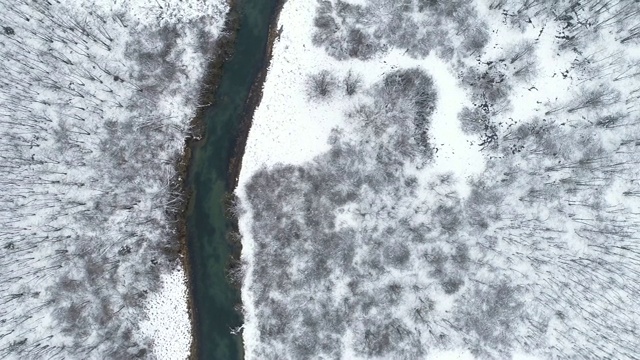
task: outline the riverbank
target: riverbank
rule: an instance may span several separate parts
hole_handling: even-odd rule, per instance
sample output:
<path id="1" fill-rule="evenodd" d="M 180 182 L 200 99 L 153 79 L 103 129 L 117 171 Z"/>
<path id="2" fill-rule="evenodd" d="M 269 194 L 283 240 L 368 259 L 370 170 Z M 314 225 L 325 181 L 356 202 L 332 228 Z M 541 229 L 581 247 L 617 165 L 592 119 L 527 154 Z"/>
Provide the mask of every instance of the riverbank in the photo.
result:
<path id="1" fill-rule="evenodd" d="M 228 215 L 231 220 L 231 231 L 237 235 L 230 238 L 233 251 L 230 269 L 230 272 L 234 274 L 242 274 L 242 268 L 241 256 L 242 252 L 242 238 L 239 229 L 238 217 L 236 217 L 232 208 L 235 204 L 235 197 L 234 193 L 237 187 L 248 137 L 252 124 L 254 114 L 262 99 L 263 91 L 263 86 L 271 63 L 273 46 L 282 31 L 278 27 L 279 17 L 283 6 L 286 0 L 280 0 L 277 4 L 270 21 L 268 40 L 267 46 L 264 57 L 263 65 L 251 89 L 245 106 L 245 110 L 239 128 L 239 132 L 233 154 L 230 162 L 228 176 L 228 182 L 232 190 L 228 195 L 229 201 L 225 203 L 226 210 Z M 235 279 L 234 285 L 240 292 L 242 284 L 241 279 Z M 238 306 L 242 308 L 242 302 Z"/>
<path id="2" fill-rule="evenodd" d="M 242 119 L 237 142 L 234 151 L 234 156 L 232 157 L 229 169 L 229 183 L 234 192 L 238 184 L 238 181 L 242 167 L 242 161 L 245 151 L 248 137 L 253 121 L 254 114 L 262 99 L 263 93 L 263 88 L 272 59 L 273 47 L 275 42 L 279 37 L 282 31 L 282 27 L 278 28 L 279 17 L 286 0 L 279 0 L 275 10 L 271 18 L 270 23 L 267 47 L 264 57 L 265 57 L 262 68 L 259 73 L 250 91 L 249 97 L 246 104 L 246 111 Z M 236 228 L 237 230 L 237 220 L 235 220 Z"/>
<path id="3" fill-rule="evenodd" d="M 238 218 L 234 212 L 234 193 L 237 187 L 242 165 L 246 145 L 254 114 L 262 99 L 263 91 L 263 86 L 271 63 L 273 47 L 275 42 L 278 38 L 280 33 L 278 26 L 279 17 L 283 6 L 286 0 L 279 0 L 270 20 L 268 39 L 263 61 L 262 66 L 251 88 L 248 99 L 245 104 L 245 108 L 239 128 L 239 132 L 231 160 L 229 166 L 227 182 L 231 190 L 228 194 L 225 204 L 225 210 L 230 220 L 231 232 L 237 236 L 229 236 L 230 244 L 232 251 L 229 272 L 236 275 L 232 277 L 232 284 L 237 291 L 241 293 L 242 282 L 241 275 L 243 270 L 243 266 L 241 261 L 242 249 L 242 238 L 240 234 Z M 244 303 L 240 302 L 237 307 L 237 311 L 242 311 Z M 244 313 L 240 314 L 244 317 Z M 240 359 L 244 359 L 244 355 Z"/>
<path id="4" fill-rule="evenodd" d="M 323 51 L 314 47 L 311 42 L 316 3 L 312 2 L 296 1 L 287 1 L 280 12 L 277 33 L 278 41 L 274 42 L 268 71 L 261 96 L 261 100 L 252 117 L 252 123 L 243 152 L 242 168 L 237 181 L 236 193 L 242 204 L 248 204 L 245 192 L 245 186 L 255 172 L 279 162 L 298 164 L 310 160 L 327 149 L 327 139 L 331 128 L 340 124 L 341 117 L 327 117 L 326 114 L 332 114 L 331 105 L 311 104 L 306 100 L 305 79 L 309 73 L 333 64 Z M 242 288 L 242 297 L 245 313 L 243 333 L 245 345 L 245 359 L 262 359 L 275 350 L 263 348 L 258 327 L 260 318 L 259 309 L 255 307 L 253 288 L 255 244 L 252 233 L 252 210 L 246 207 L 238 222 L 243 244 L 242 262 L 245 270 Z"/>
<path id="5" fill-rule="evenodd" d="M 194 304 L 192 269 L 189 259 L 189 250 L 187 242 L 187 214 L 192 192 L 188 185 L 188 175 L 191 162 L 193 149 L 204 137 L 206 124 L 205 120 L 207 105 L 198 109 L 190 124 L 192 131 L 191 136 L 185 139 L 182 155 L 176 165 L 176 181 L 183 198 L 182 207 L 176 218 L 179 248 L 179 259 L 185 272 L 185 282 L 188 290 L 187 301 L 189 318 L 191 325 L 191 334 L 192 338 L 189 359 L 197 359 L 197 339 L 195 329 L 197 310 Z M 200 91 L 200 104 L 212 104 L 215 98 L 215 94 L 222 76 L 222 71 L 225 61 L 233 55 L 234 46 L 236 35 L 239 25 L 239 19 L 236 0 L 228 0 L 229 10 L 221 33 L 225 34 L 217 39 L 212 51 L 214 58 L 210 63 L 206 71 Z"/>

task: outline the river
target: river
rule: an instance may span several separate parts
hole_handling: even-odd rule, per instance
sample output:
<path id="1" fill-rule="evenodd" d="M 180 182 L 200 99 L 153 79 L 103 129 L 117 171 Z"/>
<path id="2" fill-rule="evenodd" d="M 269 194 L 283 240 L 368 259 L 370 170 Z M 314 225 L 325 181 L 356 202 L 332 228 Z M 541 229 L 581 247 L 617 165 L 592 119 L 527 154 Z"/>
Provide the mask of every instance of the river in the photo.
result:
<path id="1" fill-rule="evenodd" d="M 187 243 L 190 267 L 195 346 L 192 358 L 205 360 L 230 359 L 243 359 L 242 340 L 239 335 L 231 335 L 229 330 L 242 325 L 242 319 L 235 309 L 240 302 L 240 290 L 229 283 L 226 275 L 232 256 L 238 256 L 239 247 L 227 240 L 229 231 L 235 226 L 225 215 L 224 198 L 232 191 L 239 168 L 236 163 L 230 172 L 233 156 L 240 157 L 246 137 L 247 123 L 241 128 L 242 120 L 251 116 L 253 107 L 260 97 L 255 92 L 250 96 L 253 84 L 258 90 L 264 77 L 264 68 L 268 60 L 267 54 L 270 22 L 274 19 L 279 0 L 235 0 L 234 9 L 239 16 L 239 27 L 236 35 L 232 57 L 224 63 L 213 103 L 204 113 L 205 136 L 202 140 L 191 144 L 192 153 L 187 182 L 187 186 L 191 194 L 187 215 Z"/>

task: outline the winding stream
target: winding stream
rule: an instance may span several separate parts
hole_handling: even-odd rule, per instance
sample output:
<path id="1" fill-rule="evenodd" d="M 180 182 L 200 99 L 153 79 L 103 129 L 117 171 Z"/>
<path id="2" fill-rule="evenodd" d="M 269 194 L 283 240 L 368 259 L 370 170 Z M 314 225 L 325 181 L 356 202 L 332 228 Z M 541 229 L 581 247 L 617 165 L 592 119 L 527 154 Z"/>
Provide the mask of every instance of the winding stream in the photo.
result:
<path id="1" fill-rule="evenodd" d="M 191 358 L 207 360 L 242 358 L 242 338 L 238 335 L 230 335 L 230 329 L 242 325 L 242 318 L 233 308 L 240 303 L 239 289 L 233 287 L 227 280 L 226 273 L 232 254 L 239 252 L 227 239 L 227 235 L 233 224 L 225 217 L 224 196 L 232 191 L 233 181 L 228 174 L 237 141 L 245 141 L 239 125 L 250 107 L 249 96 L 253 83 L 260 80 L 259 75 L 265 63 L 270 21 L 274 18 L 278 0 L 237 0 L 235 6 L 240 18 L 233 54 L 225 63 L 213 105 L 207 109 L 205 117 L 206 137 L 193 145 L 187 186 L 192 190 L 187 217 L 187 243 L 191 268 L 191 282 L 193 298 L 195 351 Z"/>

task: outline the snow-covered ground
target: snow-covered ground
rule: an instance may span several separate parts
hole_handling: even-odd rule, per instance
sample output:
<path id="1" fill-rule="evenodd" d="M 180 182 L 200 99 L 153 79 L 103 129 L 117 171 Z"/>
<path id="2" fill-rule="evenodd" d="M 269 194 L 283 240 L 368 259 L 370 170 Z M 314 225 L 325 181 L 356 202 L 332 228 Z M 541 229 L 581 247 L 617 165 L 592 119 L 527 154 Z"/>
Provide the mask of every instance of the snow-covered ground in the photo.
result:
<path id="1" fill-rule="evenodd" d="M 0 303 L 0 357 L 8 359 L 122 359 L 133 358 L 184 359 L 188 354 L 191 341 L 184 270 L 178 257 L 178 243 L 175 216 L 182 203 L 176 169 L 197 107 L 206 65 L 215 54 L 214 43 L 221 33 L 228 6 L 226 1 L 134 0 L 74 0 L 58 2 L 1 0 L 0 7 L 3 17 L 0 26 L 0 229 Z"/>
<path id="2" fill-rule="evenodd" d="M 262 100 L 255 113 L 246 148 L 237 193 L 242 201 L 244 187 L 257 170 L 271 167 L 277 164 L 302 164 L 311 160 L 329 149 L 328 139 L 332 128 L 348 126 L 344 114 L 355 106 L 354 99 L 338 94 L 328 102 L 309 102 L 304 79 L 311 73 L 328 69 L 340 75 L 346 75 L 349 70 L 362 75 L 364 88 L 370 86 L 381 79 L 385 73 L 398 69 L 417 67 L 423 69 L 434 78 L 438 93 L 445 95 L 439 97 L 433 117 L 432 136 L 438 150 L 433 168 L 434 173 L 452 173 L 459 179 L 458 190 L 462 195 L 468 191 L 465 179 L 482 171 L 484 162 L 478 147 L 473 145 L 474 138 L 462 133 L 457 123 L 456 117 L 461 108 L 469 103 L 464 90 L 459 85 L 450 66 L 434 55 L 421 59 L 414 59 L 395 49 L 370 61 L 355 59 L 336 61 L 321 48 L 314 46 L 310 40 L 316 8 L 316 3 L 291 0 L 286 2 L 280 16 L 280 24 L 285 29 L 274 45 L 273 56 L 263 90 Z M 244 281 L 242 294 L 245 311 L 245 321 L 243 335 L 247 360 L 256 357 L 253 346 L 260 342 L 256 322 L 251 290 L 252 280 L 249 275 Z M 252 269 L 253 245 L 251 235 L 251 211 L 240 218 L 240 228 L 243 238 L 243 260 L 247 262 L 247 272 L 251 274 Z M 464 354 L 448 353 L 451 359 L 464 358 Z M 428 173 L 421 173 L 429 177 Z"/>
<path id="3" fill-rule="evenodd" d="M 637 34 L 637 5 L 616 3 L 599 6 L 550 2 L 498 1 L 453 2 L 450 8 L 440 2 L 367 0 L 319 1 L 288 0 L 280 14 L 281 36 L 276 42 L 262 100 L 255 114 L 247 145 L 237 191 L 246 211 L 240 218 L 246 272 L 242 290 L 245 320 L 243 333 L 246 359 L 300 357 L 299 351 L 320 351 L 325 358 L 370 358 L 374 347 L 383 358 L 473 359 L 498 358 L 528 359 L 597 357 L 632 358 L 640 349 L 633 342 L 635 311 L 622 311 L 637 306 L 635 286 L 627 286 L 633 275 L 613 269 L 634 269 L 637 230 L 635 149 L 640 99 Z M 432 78 L 437 97 L 428 132 L 435 156 L 425 168 L 408 163 L 399 176 L 405 185 L 417 180 L 417 191 L 409 195 L 380 193 L 365 186 L 361 197 L 340 206 L 334 215 L 315 213 L 318 222 L 331 228 L 327 232 L 357 246 L 349 274 L 332 269 L 313 284 L 308 273 L 322 244 L 313 243 L 332 239 L 311 229 L 307 215 L 323 205 L 322 181 L 330 181 L 326 162 L 360 146 L 364 137 L 348 116 L 360 105 L 375 101 L 375 89 L 388 73 L 416 67 Z M 350 97 L 337 90 L 325 98 L 309 99 L 308 77 L 327 69 L 339 80 L 350 71 L 362 77 L 362 91 Z M 385 242 L 410 246 L 410 265 L 380 270 L 374 265 Z M 343 303 L 349 323 L 331 324 L 340 342 L 320 330 L 306 338 L 308 329 L 325 321 L 316 314 L 341 310 Z M 372 55 L 363 56 L 344 50 L 352 39 L 384 43 Z M 370 298 L 391 304 L 376 310 L 363 310 Z M 329 142 L 334 128 L 341 128 L 344 147 Z M 322 44 L 313 44 L 314 35 L 323 26 L 329 29 Z M 406 352 L 383 352 L 395 342 L 406 344 Z M 388 284 L 402 301 L 394 303 L 381 284 Z M 272 279 L 264 275 L 270 268 L 264 261 L 278 260 Z M 370 160 L 351 160 L 344 169 L 345 173 Z M 333 17 L 316 20 L 318 6 Z M 253 212 L 262 195 L 265 214 Z M 336 343 L 339 350 L 325 348 L 325 342 Z M 418 234 L 425 236 L 421 242 L 408 241 Z M 473 35 L 460 32 L 477 27 Z M 375 338 L 366 350 L 362 343 Z M 422 37 L 410 48 L 411 38 Z M 347 307 L 360 300 L 362 307 Z M 448 278 L 439 285 L 436 277 Z"/>
<path id="4" fill-rule="evenodd" d="M 421 59 L 415 59 L 407 56 L 397 49 L 369 61 L 355 59 L 336 61 L 321 48 L 314 46 L 310 41 L 317 3 L 291 0 L 285 3 L 280 16 L 280 25 L 285 29 L 274 45 L 272 60 L 264 86 L 262 100 L 255 113 L 248 139 L 238 186 L 238 195 L 243 199 L 243 188 L 257 170 L 277 164 L 302 164 L 311 160 L 329 149 L 328 139 L 332 128 L 347 126 L 344 114 L 356 104 L 353 99 L 339 94 L 331 101 L 310 103 L 307 97 L 305 78 L 312 73 L 328 69 L 345 76 L 349 70 L 362 75 L 364 87 L 371 86 L 388 72 L 398 69 L 415 67 L 422 68 L 433 77 L 439 94 L 447 94 L 439 98 L 434 115 L 432 136 L 439 149 L 434 166 L 436 173 L 453 172 L 460 180 L 482 171 L 484 161 L 477 146 L 470 144 L 474 139 L 462 133 L 456 123 L 456 114 L 468 102 L 465 92 L 458 85 L 452 68 L 434 55 Z M 242 294 L 245 313 L 244 338 L 247 358 L 252 358 L 254 352 L 252 346 L 259 343 L 251 291 L 251 276 L 244 281 Z M 249 264 L 247 270 L 250 275 L 253 252 L 251 236 L 251 217 L 250 212 L 241 218 L 240 229 L 243 236 L 243 259 Z M 462 193 L 466 192 L 466 183 L 462 181 L 458 184 Z"/>
<path id="5" fill-rule="evenodd" d="M 155 339 L 153 350 L 154 355 L 160 359 L 188 359 L 191 342 L 191 325 L 185 301 L 188 297 L 184 271 L 180 266 L 170 273 L 160 275 L 162 283 L 160 291 L 152 294 L 145 303 L 145 310 L 147 317 L 141 325 L 141 332 L 148 338 Z"/>

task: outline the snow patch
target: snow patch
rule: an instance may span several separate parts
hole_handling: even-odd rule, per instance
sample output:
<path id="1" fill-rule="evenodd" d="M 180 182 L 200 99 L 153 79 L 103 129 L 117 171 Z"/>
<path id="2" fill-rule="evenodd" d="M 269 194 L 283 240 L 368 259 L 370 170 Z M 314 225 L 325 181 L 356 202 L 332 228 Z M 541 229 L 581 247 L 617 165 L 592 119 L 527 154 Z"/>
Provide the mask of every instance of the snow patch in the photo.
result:
<path id="1" fill-rule="evenodd" d="M 186 302 L 188 290 L 186 284 L 185 272 L 180 264 L 170 273 L 161 275 L 161 290 L 151 294 L 145 302 L 145 310 L 148 318 L 140 324 L 141 331 L 146 336 L 154 340 L 153 347 L 154 354 L 159 359 L 187 359 L 190 353 L 190 347 L 192 339 L 191 332 L 191 326 Z"/>

